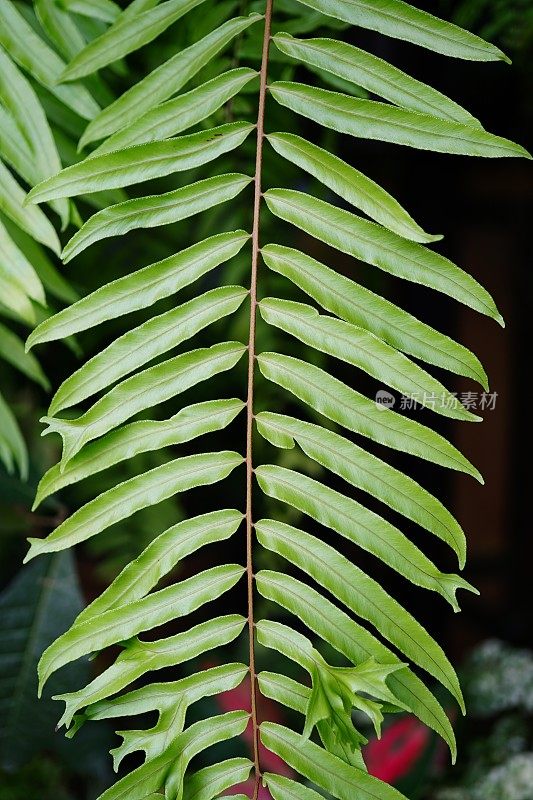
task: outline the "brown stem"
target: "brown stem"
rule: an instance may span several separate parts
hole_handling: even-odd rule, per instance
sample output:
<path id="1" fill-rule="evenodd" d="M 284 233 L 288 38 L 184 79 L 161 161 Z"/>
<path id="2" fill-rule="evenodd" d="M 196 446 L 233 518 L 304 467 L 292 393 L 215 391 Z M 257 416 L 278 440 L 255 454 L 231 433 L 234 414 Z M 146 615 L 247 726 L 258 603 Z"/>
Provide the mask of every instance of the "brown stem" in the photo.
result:
<path id="1" fill-rule="evenodd" d="M 253 738 L 253 754 L 255 777 L 253 800 L 257 800 L 260 786 L 261 774 L 259 755 L 259 727 L 257 713 L 257 687 L 255 661 L 254 627 L 253 522 L 252 501 L 253 461 L 252 452 L 255 345 L 257 294 L 257 278 L 260 246 L 259 235 L 261 199 L 261 181 L 263 150 L 265 106 L 273 0 L 267 0 L 266 6 L 258 107 L 254 202 L 253 211 L 251 280 L 250 289 L 250 314 L 248 358 L 247 421 L 246 450 L 246 536 L 249 650 L 251 705 L 251 714 Z"/>

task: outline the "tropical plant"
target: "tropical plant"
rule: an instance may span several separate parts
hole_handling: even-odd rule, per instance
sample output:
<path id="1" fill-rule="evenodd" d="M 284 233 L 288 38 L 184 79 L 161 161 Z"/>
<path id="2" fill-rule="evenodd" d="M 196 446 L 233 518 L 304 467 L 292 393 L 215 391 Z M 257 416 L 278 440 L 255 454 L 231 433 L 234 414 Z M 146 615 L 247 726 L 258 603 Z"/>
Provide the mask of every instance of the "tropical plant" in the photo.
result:
<path id="1" fill-rule="evenodd" d="M 71 163 L 83 122 L 91 119 L 101 109 L 95 97 L 108 103 L 112 95 L 94 80 L 88 88 L 80 85 L 58 86 L 57 80 L 69 59 L 85 45 L 86 40 L 74 21 L 51 0 L 36 0 L 34 8 L 2 0 L 0 4 L 0 319 L 0 349 L 0 359 L 48 392 L 50 383 L 34 354 L 25 352 L 24 343 L 29 328 L 51 315 L 53 308 L 47 297 L 62 303 L 73 303 L 79 296 L 56 268 L 56 258 L 61 252 L 60 240 L 51 222 L 41 209 L 23 204 L 26 192 L 22 185 L 32 186 L 59 171 L 63 165 Z M 1 393 L 4 386 L 0 384 L 0 459 L 10 473 L 16 465 L 23 478 L 28 474 L 28 452 L 14 413 Z M 61 199 L 49 204 L 64 230 L 70 222 L 77 224 L 79 219 L 74 203 Z M 91 200 L 99 207 L 102 200 L 120 199 L 120 195 L 114 194 Z"/>
<path id="2" fill-rule="evenodd" d="M 366 738 L 353 726 L 353 709 L 369 718 L 379 734 L 385 712 L 408 710 L 443 737 L 455 758 L 455 739 L 448 716 L 416 670 L 424 670 L 464 706 L 457 675 L 442 649 L 419 622 L 374 579 L 342 553 L 343 546 L 288 523 L 324 526 L 375 557 L 415 585 L 439 593 L 457 610 L 456 589 L 475 590 L 459 575 L 443 573 L 401 530 L 349 495 L 354 486 L 448 544 L 464 567 L 466 537 L 443 504 L 405 474 L 347 437 L 349 433 L 480 479 L 477 469 L 437 431 L 374 402 L 322 367 L 348 364 L 446 418 L 478 421 L 418 360 L 487 385 L 484 369 L 472 352 L 386 299 L 297 249 L 267 239 L 293 229 L 389 274 L 431 288 L 503 323 L 493 299 L 477 281 L 429 246 L 442 237 L 427 234 L 384 188 L 331 152 L 294 132 L 299 116 L 313 129 L 444 153 L 491 157 L 528 156 L 521 146 L 487 132 L 469 112 L 439 92 L 346 40 L 353 25 L 455 58 L 482 61 L 507 60 L 501 51 L 470 33 L 397 0 L 279 0 L 248 4 L 213 4 L 200 0 L 133 0 L 123 12 L 108 0 L 90 3 L 62 0 L 60 5 L 37 3 L 53 41 L 66 43 L 72 13 L 94 19 L 89 39 L 45 85 L 59 97 L 81 98 L 100 71 L 112 67 L 123 75 L 122 60 L 192 14 L 197 40 L 174 53 L 163 46 L 161 62 L 106 105 L 94 112 L 78 143 L 86 158 L 39 183 L 27 196 L 24 209 L 136 186 L 132 198 L 107 205 L 83 222 L 61 251 L 65 264 L 108 238 L 181 222 L 211 208 L 209 237 L 197 223 L 190 246 L 157 262 L 126 272 L 38 325 L 28 338 L 28 348 L 65 339 L 129 314 L 147 313 L 66 379 L 53 396 L 45 432 L 61 435 L 62 459 L 41 478 L 35 505 L 60 490 L 138 454 L 183 444 L 234 425 L 236 450 L 195 449 L 106 490 L 77 510 L 44 539 L 32 538 L 28 559 L 73 547 L 165 499 L 198 487 L 219 505 L 174 525 L 155 539 L 44 653 L 39 666 L 40 689 L 57 669 L 77 659 L 120 644 L 117 659 L 84 688 L 60 696 L 66 707 L 60 722 L 73 735 L 86 721 L 158 713 L 152 728 L 121 731 L 122 743 L 113 753 L 116 766 L 129 754 L 142 753 L 145 760 L 103 794 L 102 799 L 214 798 L 252 776 L 256 800 L 262 780 L 276 800 L 318 800 L 318 790 L 341 800 L 402 797 L 396 789 L 368 775 L 360 749 Z M 152 682 L 147 673 L 181 665 L 243 636 L 249 637 L 248 662 L 215 665 L 171 682 Z M 231 540 L 236 556 L 243 541 L 246 563 L 225 563 L 158 588 L 180 561 L 206 545 Z M 250 707 L 186 724 L 189 705 L 240 685 L 249 676 Z M 251 724 L 254 760 L 236 756 L 195 771 L 188 764 L 211 746 L 241 734 Z M 169 352 L 231 314 L 245 341 L 221 341 L 167 357 Z M 288 674 L 256 670 L 256 646 L 276 651 L 310 675 L 310 688 Z M 300 730 L 257 719 L 258 692 L 305 718 Z M 0 0 L 0 20 L 9 22 L 6 50 L 21 54 L 24 19 L 18 5 Z M 236 470 L 241 473 L 241 506 L 228 509 L 222 494 L 206 491 Z M 302 776 L 303 783 L 261 770 L 260 742 Z M 292 188 L 266 187 L 272 176 L 305 176 L 327 199 Z M 323 480 L 281 464 L 277 453 L 297 447 Z M 154 304 L 206 279 L 212 287 L 160 313 Z M 212 601 L 225 611 L 188 626 L 180 620 Z M 232 613 L 232 588 L 246 583 L 247 614 Z M 214 387 L 207 399 L 187 405 L 185 392 L 207 381 Z M 182 407 L 168 419 L 145 419 L 147 411 L 173 401 Z M 164 638 L 138 637 L 179 619 L 179 632 Z M 279 412 L 281 397 L 290 396 L 308 419 Z M 143 194 L 141 183 L 171 179 L 170 191 Z M 25 65 L 38 81 L 43 69 L 33 47 Z M 256 546 L 271 554 L 272 569 L 257 569 Z M 295 621 L 292 626 L 276 620 L 280 608 Z M 246 286 L 229 284 L 226 276 L 241 275 Z M 251 194 L 251 223 L 235 231 L 234 220 L 249 220 Z M 344 491 L 328 486 L 327 473 L 335 477 Z M 257 592 L 267 616 L 257 618 Z M 261 502 L 272 518 L 257 519 Z M 272 342 L 276 352 L 262 350 L 261 341 Z M 264 296 L 268 284 L 281 296 Z M 379 639 L 355 618 L 378 630 Z"/>

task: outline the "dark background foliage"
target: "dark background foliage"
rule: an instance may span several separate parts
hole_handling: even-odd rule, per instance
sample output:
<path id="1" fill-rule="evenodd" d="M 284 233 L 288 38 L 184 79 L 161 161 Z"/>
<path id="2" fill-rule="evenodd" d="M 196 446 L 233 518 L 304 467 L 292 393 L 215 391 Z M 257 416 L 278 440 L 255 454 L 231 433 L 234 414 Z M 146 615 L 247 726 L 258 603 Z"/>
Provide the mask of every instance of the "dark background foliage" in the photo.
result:
<path id="1" fill-rule="evenodd" d="M 478 786 L 488 771 L 530 756 L 529 766 L 515 763 L 509 775 L 533 774 L 532 724 L 533 664 L 528 654 L 511 648 L 533 648 L 533 607 L 530 596 L 533 544 L 529 514 L 528 343 L 532 290 L 529 246 L 533 191 L 529 169 L 511 159 L 495 162 L 432 154 L 339 136 L 330 143 L 341 156 L 392 192 L 426 229 L 446 235 L 438 249 L 472 273 L 494 296 L 508 324 L 505 333 L 492 321 L 420 287 L 398 281 L 345 257 L 333 256 L 312 240 L 299 241 L 299 246 L 344 273 L 357 278 L 437 328 L 461 340 L 482 359 L 496 400 L 482 427 L 446 421 L 418 408 L 402 412 L 441 428 L 484 474 L 486 485 L 395 453 L 386 456 L 446 502 L 464 527 L 469 541 L 468 579 L 480 589 L 482 597 L 464 596 L 462 615 L 452 616 L 441 599 L 410 588 L 397 576 L 359 552 L 356 558 L 436 634 L 455 664 L 465 663 L 466 688 L 473 714 L 466 726 L 457 724 L 461 747 L 458 770 L 450 776 L 444 756 L 432 738 L 406 726 L 395 744 L 390 731 L 381 748 L 368 751 L 374 769 L 419 797 L 439 796 L 444 800 L 491 799 L 490 790 Z M 31 451 L 30 479 L 26 484 L 0 470 L 0 650 L 2 697 L 0 713 L 0 800 L 84 800 L 94 797 L 112 778 L 106 753 L 115 740 L 102 722 L 71 742 L 53 731 L 60 704 L 35 700 L 35 664 L 43 647 L 69 625 L 83 601 L 90 599 L 157 534 L 184 516 L 217 507 L 215 486 L 143 511 L 76 550 L 76 564 L 67 556 L 44 558 L 21 570 L 27 536 L 42 536 L 98 491 L 165 461 L 165 454 L 144 454 L 49 500 L 33 515 L 30 510 L 38 478 L 58 455 L 54 436 L 41 440 L 38 419 L 46 409 L 47 396 L 2 364 L 2 388 L 13 404 Z M 513 66 L 453 62 L 401 42 L 353 30 L 352 40 L 450 95 L 478 116 L 488 129 L 531 148 L 533 141 L 533 3 L 529 0 L 444 0 L 417 4 L 497 41 L 513 58 Z M 82 295 L 108 280 L 160 259 L 213 231 L 247 224 L 250 211 L 246 201 L 154 233 L 141 232 L 95 246 L 65 270 Z M 128 61 L 134 79 L 201 34 L 201 14 L 189 23 L 173 26 L 161 41 Z M 75 367 L 79 357 L 60 344 L 41 349 L 42 365 L 55 388 Z M 120 319 L 80 338 L 78 345 L 85 354 L 93 354 L 122 332 Z M 218 282 L 247 281 L 247 251 L 239 259 L 210 276 L 204 290 Z M 86 663 L 75 670 L 60 672 L 51 693 L 81 686 L 86 673 L 103 665 Z M 372 396 L 380 387 L 368 378 L 342 367 L 342 379 Z M 225 339 L 246 336 L 246 310 L 223 324 Z M 243 374 L 219 379 L 220 396 L 243 395 Z M 238 470 L 222 488 L 237 506 L 242 506 L 242 475 Z M 424 549 L 446 570 L 455 567 L 449 555 L 437 541 Z M 265 161 L 265 183 L 275 186 L 281 163 L 269 152 Z M 243 96 L 226 113 L 254 113 L 255 95 Z M 229 448 L 237 447 L 243 429 L 239 418 L 223 435 Z M 444 374 L 440 376 L 453 392 L 475 391 L 477 387 Z M 295 235 L 264 214 L 272 240 Z M 279 408 L 268 384 L 262 384 L 260 405 Z M 264 274 L 263 293 L 275 293 L 277 276 Z M 212 3 L 211 8 L 223 18 L 237 3 Z M 518 800 L 533 798 L 533 789 L 513 793 L 493 795 Z M 318 142 L 335 135 L 305 128 L 306 136 Z M 201 386 L 189 392 L 183 403 L 205 400 Z M 271 349 L 270 334 L 259 327 L 260 349 Z M 202 334 L 198 346 L 217 341 L 217 329 Z M 274 130 L 280 109 L 271 106 L 268 129 Z M 506 642 L 511 650 L 495 645 L 478 646 L 493 637 Z M 294 187 L 302 187 L 300 173 L 288 177 Z M 414 527 L 406 531 L 419 543 L 423 535 Z M 267 444 L 258 444 L 257 461 L 265 457 Z M 157 411 L 160 416 L 179 410 L 170 405 Z M 283 457 L 294 464 L 300 456 L 290 451 Z M 464 783 L 464 790 L 437 788 Z M 124 78 L 110 75 L 119 90 Z M 233 652 L 230 657 L 246 659 L 245 653 Z M 253 37 L 245 50 L 254 54 Z M 283 343 L 284 352 L 291 352 L 292 343 Z M 243 151 L 252 153 L 253 141 Z"/>

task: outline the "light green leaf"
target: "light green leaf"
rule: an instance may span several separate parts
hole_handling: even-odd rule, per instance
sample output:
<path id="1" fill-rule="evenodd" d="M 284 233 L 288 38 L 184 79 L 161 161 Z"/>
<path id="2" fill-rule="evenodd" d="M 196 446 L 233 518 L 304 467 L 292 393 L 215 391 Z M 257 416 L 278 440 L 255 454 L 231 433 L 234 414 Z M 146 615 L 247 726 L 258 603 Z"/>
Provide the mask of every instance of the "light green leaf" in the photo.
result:
<path id="1" fill-rule="evenodd" d="M 201 4 L 204 0 L 169 0 L 146 11 L 132 15 L 126 18 L 120 17 L 101 35 L 87 44 L 85 48 L 70 62 L 60 77 L 61 82 L 77 80 L 91 74 L 151 42 L 175 22 L 195 7 Z"/>
<path id="2" fill-rule="evenodd" d="M 311 690 L 295 681 L 283 675 L 269 672 L 261 672 L 258 676 L 258 684 L 262 695 L 305 715 Z M 345 762 L 366 771 L 366 767 L 360 750 L 353 750 L 333 735 L 333 731 L 325 721 L 320 721 L 317 726 L 318 732 L 326 750 L 340 757 Z"/>
<path id="3" fill-rule="evenodd" d="M 363 771 L 347 764 L 337 757 L 327 752 L 313 742 L 304 740 L 301 736 L 278 724 L 264 721 L 260 728 L 260 736 L 263 744 L 301 774 L 340 800 L 353 800 L 355 791 L 357 798 L 372 800 L 406 800 L 398 790 Z M 266 773 L 265 780 L 269 780 L 269 773 Z"/>
<path id="4" fill-rule="evenodd" d="M 79 614 L 76 623 L 85 622 L 111 609 L 127 605 L 137 600 L 154 588 L 163 576 L 167 574 L 184 558 L 208 544 L 229 539 L 239 527 L 244 515 L 237 510 L 224 510 L 205 514 L 180 522 L 156 537 L 134 561 L 127 565 L 108 587 L 88 606 Z"/>
<path id="5" fill-rule="evenodd" d="M 28 296 L 19 285 L 15 283 L 12 276 L 6 266 L 10 262 L 4 262 L 2 253 L 0 251 L 0 289 L 1 303 L 0 307 L 2 311 L 5 309 L 13 314 L 14 318 L 22 320 L 28 325 L 32 326 L 36 319 L 35 310 Z"/>
<path id="6" fill-rule="evenodd" d="M 326 127 L 352 136 L 388 142 L 436 152 L 495 158 L 508 157 L 532 157 L 524 148 L 506 139 L 486 132 L 483 128 L 457 122 L 438 119 L 431 115 L 404 109 L 380 102 L 358 98 L 331 91 L 292 82 L 275 82 L 270 87 L 270 92 L 277 102 L 293 111 Z"/>
<path id="7" fill-rule="evenodd" d="M 155 642 L 143 642 L 138 639 L 134 639 L 127 643 L 115 662 L 83 689 L 55 697 L 65 702 L 66 708 L 59 724 L 69 726 L 75 713 L 80 709 L 113 695 L 150 671 L 176 666 L 193 659 L 213 649 L 229 644 L 241 633 L 246 623 L 245 618 L 236 614 L 215 618 L 195 626 L 189 630 Z M 212 725 L 213 719 L 208 720 Z"/>
<path id="8" fill-rule="evenodd" d="M 303 193 L 292 190 L 276 189 L 265 192 L 265 199 L 272 213 L 335 248 L 339 250 L 398 277 L 435 289 L 494 319 L 503 325 L 503 320 L 491 296 L 474 278 L 443 256 L 430 250 L 422 245 L 408 241 L 374 223 L 365 220 L 347 211 Z"/>
<path id="9" fill-rule="evenodd" d="M 394 304 L 331 269 L 307 255 L 291 248 L 273 244 L 262 247 L 262 256 L 269 268 L 285 276 L 329 311 L 344 320 L 368 330 L 395 348 L 435 365 L 476 380 L 488 391 L 488 383 L 486 373 L 476 356 L 463 346 L 420 321 Z"/>
<path id="10" fill-rule="evenodd" d="M 40 103 L 31 85 L 0 46 L 0 98 L 16 124 L 17 138 L 19 142 L 29 144 L 29 155 L 19 166 L 13 164 L 18 173 L 32 185 L 58 172 L 61 168 L 61 163 L 48 121 Z M 69 223 L 69 204 L 62 201 L 52 204 L 60 216 L 64 228 Z"/>
<path id="11" fill-rule="evenodd" d="M 321 38 L 303 40 L 294 38 L 286 33 L 278 33 L 273 38 L 273 42 L 280 51 L 312 67 L 319 68 L 365 89 L 391 102 L 400 107 L 431 115 L 440 118 L 464 123 L 472 126 L 481 127 L 479 121 L 459 105 L 432 87 L 414 78 L 380 58 L 357 47 L 338 40 Z"/>
<path id="12" fill-rule="evenodd" d="M 85 47 L 86 40 L 71 15 L 54 0 L 34 0 L 34 9 L 41 26 L 62 56 L 68 60 L 72 58 Z"/>
<path id="13" fill-rule="evenodd" d="M 190 578 L 167 587 L 136 601 L 115 608 L 74 625 L 47 648 L 39 663 L 39 677 L 41 689 L 52 674 L 61 667 L 84 656 L 130 638 L 142 632 L 165 624 L 176 618 L 188 615 L 205 604 L 216 599 L 236 585 L 245 570 L 240 565 L 222 565 L 199 573 Z"/>
<path id="14" fill-rule="evenodd" d="M 39 484 L 33 506 L 33 510 L 47 497 L 65 487 L 141 453 L 157 450 L 173 445 L 180 444 L 210 432 L 223 429 L 231 422 L 244 407 L 243 401 L 236 399 L 207 401 L 185 407 L 168 420 L 158 421 L 144 420 L 131 423 L 109 433 L 96 441 L 90 443 L 69 461 L 61 473 L 60 463 L 54 465 L 45 473 Z"/>
<path id="15" fill-rule="evenodd" d="M 2 458 L 8 471 L 11 471 L 10 467 L 13 459 L 17 463 L 22 480 L 26 481 L 28 473 L 28 455 L 25 443 L 15 417 L 13 413 L 0 392 L 0 424 L 2 451 Z"/>
<path id="16" fill-rule="evenodd" d="M 409 453 L 446 467 L 468 473 L 482 482 L 480 474 L 456 448 L 433 430 L 376 403 L 370 400 L 319 368 L 295 358 L 275 353 L 262 353 L 257 358 L 261 372 L 265 377 L 283 387 L 311 407 L 328 418 L 348 429 L 394 449 Z"/>
<path id="17" fill-rule="evenodd" d="M 249 799 L 248 795 L 240 794 L 233 794 L 231 795 L 225 795 L 226 800 L 249 800 Z"/>
<path id="18" fill-rule="evenodd" d="M 143 114 L 174 95 L 204 66 L 208 63 L 237 36 L 263 17 L 258 14 L 252 14 L 247 17 L 238 17 L 227 22 L 194 44 L 170 58 L 144 78 L 127 90 L 124 94 L 98 114 L 88 126 L 80 140 L 80 148 L 93 141 L 104 138 L 137 121 L 140 108 Z"/>
<path id="19" fill-rule="evenodd" d="M 150 228 L 177 222 L 220 204 L 236 197 L 252 180 L 249 176 L 235 173 L 205 179 L 165 194 L 132 199 L 109 207 L 93 215 L 71 239 L 65 247 L 62 256 L 65 264 L 92 244 L 105 238 L 113 236 L 122 236 L 128 232 L 137 228 Z"/>
<path id="20" fill-rule="evenodd" d="M 315 668 L 312 674 L 313 687 L 308 706 L 306 726 L 303 734 L 309 738 L 314 728 L 318 728 L 321 723 L 326 723 L 333 731 L 333 736 L 355 752 L 360 742 L 367 743 L 367 739 L 357 732 L 353 735 L 352 713 L 354 709 L 366 715 L 373 724 L 376 735 L 381 737 L 381 726 L 383 721 L 382 704 L 357 693 L 362 691 L 383 700 L 395 703 L 395 698 L 387 688 L 385 680 L 391 672 L 404 665 L 382 666 L 371 660 L 355 667 L 332 667 L 323 660 Z"/>
<path id="21" fill-rule="evenodd" d="M 19 248 L 2 222 L 0 220 L 0 272 L 12 289 L 17 289 L 22 293 L 43 306 L 45 303 L 45 296 L 42 284 L 32 264 Z M 15 201 L 13 197 L 6 198 L 8 202 Z M 34 315 L 32 311 L 30 321 L 34 321 Z M 2 204 L 1 189 L 0 185 L 0 205 Z M 1 175 L 2 165 L 0 161 L 0 177 Z M 6 302 L 2 294 L 2 302 Z"/>
<path id="22" fill-rule="evenodd" d="M 76 14 L 109 23 L 113 23 L 118 18 L 121 13 L 121 7 L 111 0 L 58 0 L 59 7 Z"/>
<path id="23" fill-rule="evenodd" d="M 244 230 L 214 235 L 178 253 L 105 285 L 86 297 L 41 323 L 29 337 L 26 345 L 28 349 L 39 343 L 61 339 L 96 326 L 107 320 L 150 306 L 159 300 L 177 292 L 238 253 L 250 237 Z"/>
<path id="24" fill-rule="evenodd" d="M 213 729 L 209 731 L 209 720 L 205 721 L 204 726 L 206 733 L 206 742 L 202 742 L 200 737 L 191 735 L 188 730 L 183 736 L 187 737 L 187 744 L 182 744 L 176 760 L 172 765 L 165 780 L 165 795 L 168 800 L 181 800 L 183 796 L 185 771 L 191 759 L 195 754 L 219 741 L 225 741 L 243 733 L 248 723 L 250 715 L 242 711 L 235 711 L 224 715 L 225 719 L 224 731 L 216 731 L 216 723 L 221 717 L 213 719 Z M 191 742 L 190 753 L 186 750 L 188 742 Z"/>
<path id="25" fill-rule="evenodd" d="M 247 347 L 237 342 L 228 342 L 182 354 L 136 374 L 116 386 L 81 416 L 73 420 L 44 417 L 49 426 L 42 435 L 52 432 L 60 433 L 63 441 L 62 469 L 75 454 L 88 442 L 103 435 L 143 410 L 170 399 L 189 388 L 215 375 L 232 368 L 242 356 Z"/>
<path id="26" fill-rule="evenodd" d="M 79 295 L 58 270 L 44 248 L 29 235 L 23 231 L 5 216 L 3 222 L 8 232 L 10 237 L 31 265 L 48 294 L 60 300 L 64 303 L 74 303 L 79 299 Z"/>
<path id="27" fill-rule="evenodd" d="M 412 479 L 398 470 L 339 435 L 318 425 L 309 423 L 284 415 L 261 411 L 256 417 L 256 424 L 261 435 L 276 446 L 292 448 L 297 442 L 306 455 L 348 482 L 380 500 L 389 507 L 402 514 L 446 542 L 455 550 L 463 566 L 465 555 L 465 536 L 459 524 L 442 503 Z M 449 587 L 445 593 L 455 607 L 454 594 L 450 595 Z M 372 518 L 371 528 L 379 522 Z M 459 578 L 458 585 L 465 585 Z M 391 532 L 391 541 L 395 537 Z"/>
<path id="28" fill-rule="evenodd" d="M 257 479 L 264 493 L 297 509 L 375 555 L 414 584 L 439 593 L 452 604 L 455 611 L 459 610 L 455 594 L 458 588 L 474 590 L 469 584 L 458 576 L 441 573 L 430 560 L 395 527 L 354 500 L 302 474 L 274 465 L 262 465 L 256 469 Z M 273 521 L 263 521 L 266 527 Z M 461 551 L 461 565 L 465 562 Z"/>
<path id="29" fill-rule="evenodd" d="M 417 402 L 443 416 L 470 421 L 481 421 L 479 417 L 466 410 L 455 396 L 450 394 L 442 384 L 405 356 L 366 330 L 328 316 L 321 316 L 316 309 L 306 304 L 275 298 L 266 298 L 259 303 L 260 314 L 266 322 L 277 327 L 313 348 L 360 368 L 378 380 L 412 398 Z"/>
<path id="30" fill-rule="evenodd" d="M 1 102 L 0 97 L 0 150 L 3 160 L 13 168 L 26 182 L 31 183 L 32 163 L 32 153 L 26 137 L 21 134 L 21 130 L 11 112 L 7 110 Z M 0 48 L 0 58 L 3 51 Z"/>
<path id="31" fill-rule="evenodd" d="M 253 765 L 249 759 L 243 758 L 232 758 L 202 769 L 186 778 L 183 796 L 185 800 L 214 800 L 221 792 L 247 780 Z"/>
<path id="32" fill-rule="evenodd" d="M 201 166 L 240 146 L 254 128 L 251 123 L 238 122 L 165 141 L 130 146 L 120 151 L 92 157 L 65 169 L 60 173 L 36 186 L 28 195 L 27 201 L 37 203 L 60 197 L 70 197 L 103 190 L 128 186 Z"/>
<path id="33" fill-rule="evenodd" d="M 322 800 L 322 796 L 310 788 L 287 777 L 270 773 L 265 773 L 265 783 L 271 793 L 273 800 Z"/>
<path id="34" fill-rule="evenodd" d="M 118 131 L 103 142 L 90 154 L 90 158 L 106 153 L 145 142 L 158 141 L 171 137 L 207 118 L 233 97 L 258 74 L 255 70 L 243 67 L 228 71 L 193 89 L 149 110 L 133 121 L 131 125 Z"/>
<path id="35" fill-rule="evenodd" d="M 134 16 L 153 8 L 159 4 L 160 0 L 131 0 L 129 5 L 121 11 L 120 20 L 125 21 L 129 20 Z"/>
<path id="36" fill-rule="evenodd" d="M 145 756 L 145 763 L 154 759 L 167 750 L 169 743 L 171 743 L 183 732 L 187 710 L 186 699 L 182 696 L 177 698 L 173 708 L 164 711 L 160 714 L 157 722 L 152 728 L 140 730 L 133 730 L 117 731 L 117 735 L 123 739 L 121 745 L 110 750 L 113 760 L 114 770 L 118 770 L 124 758 L 129 754 L 142 752 Z"/>
<path id="37" fill-rule="evenodd" d="M 306 710 L 311 690 L 310 688 L 280 673 L 274 673 L 267 671 L 262 671 L 257 675 L 258 685 L 262 695 L 293 710 L 305 715 Z M 264 621 L 261 621 L 257 624 L 262 625 Z"/>
<path id="38" fill-rule="evenodd" d="M 155 468 L 128 480 L 104 492 L 76 511 L 62 523 L 45 539 L 29 538 L 30 549 L 25 559 L 25 563 L 43 552 L 54 552 L 65 549 L 94 536 L 121 520 L 126 519 L 140 509 L 156 504 L 180 492 L 221 481 L 243 462 L 242 456 L 235 452 L 225 451 L 216 453 L 207 453 L 179 458 Z"/>
<path id="39" fill-rule="evenodd" d="M 335 739 L 345 745 L 352 753 L 368 740 L 352 725 L 352 708 L 357 708 L 372 719 L 379 737 L 382 718 L 379 704 L 368 700 L 364 694 L 397 706 L 398 702 L 386 684 L 386 678 L 405 667 L 403 663 L 379 665 L 373 657 L 353 667 L 331 667 L 306 637 L 283 624 L 262 619 L 257 624 L 257 635 L 259 643 L 281 654 L 303 667 L 312 676 L 312 687 L 305 710 L 306 717 L 304 737 L 308 739 L 314 727 L 333 730 Z"/>
<path id="40" fill-rule="evenodd" d="M 319 584 L 330 591 L 334 587 L 333 595 L 356 614 L 374 625 L 381 634 L 413 662 L 427 671 L 447 688 L 456 699 L 460 706 L 464 710 L 462 695 L 456 673 L 441 648 L 415 619 L 375 581 L 333 548 L 312 536 L 284 523 L 269 521 L 269 548 L 282 555 L 303 570 Z"/>
<path id="41" fill-rule="evenodd" d="M 2 162 L 0 160 L 0 210 L 23 230 L 35 239 L 48 247 L 59 255 L 61 246 L 55 230 L 43 212 L 38 207 L 24 207 L 25 192 Z"/>
<path id="42" fill-rule="evenodd" d="M 307 585 L 288 575 L 263 571 L 257 588 L 264 597 L 276 603 L 296 616 L 306 626 L 355 664 L 374 656 L 381 664 L 399 663 L 399 658 L 378 639 L 325 597 Z M 422 721 L 442 736 L 449 746 L 455 761 L 456 747 L 453 729 L 446 713 L 420 679 L 409 668 L 390 675 L 389 685 L 395 696 Z"/>
<path id="43" fill-rule="evenodd" d="M 59 388 L 53 398 L 49 411 L 50 415 L 79 403 L 139 368 L 148 362 L 176 347 L 209 325 L 236 311 L 249 293 L 243 287 L 228 286 L 212 290 L 149 320 L 124 334 L 74 372 Z"/>
<path id="44" fill-rule="evenodd" d="M 377 4 L 371 0 L 298 0 L 303 4 L 325 14 L 355 25 L 416 44 L 445 55 L 468 60 L 479 61 L 510 60 L 496 46 L 461 28 L 447 21 L 442 20 L 401 0 L 385 0 Z"/>
<path id="45" fill-rule="evenodd" d="M 17 63 L 37 81 L 69 108 L 85 119 L 92 119 L 100 110 L 97 103 L 82 85 L 62 86 L 56 84 L 65 66 L 63 60 L 36 33 L 10 0 L 0 0 L 0 44 Z"/>
<path id="46" fill-rule="evenodd" d="M 185 696 L 188 706 L 205 697 L 227 691 L 240 685 L 248 672 L 247 665 L 236 663 L 229 663 L 204 670 L 187 676 L 176 681 L 160 683 L 150 683 L 126 694 L 92 704 L 85 711 L 82 717 L 93 720 L 107 719 L 144 714 L 153 711 L 164 711 L 173 707 L 179 695 Z"/>
<path id="47" fill-rule="evenodd" d="M 262 465 L 256 469 L 257 480 L 265 494 L 286 503 L 347 538 L 373 554 L 416 585 L 438 592 L 450 602 L 455 610 L 459 610 L 455 594 L 458 587 L 474 591 L 469 584 L 458 576 L 441 573 L 432 562 L 395 527 L 355 501 L 302 474 L 274 465 Z M 461 565 L 465 562 L 461 551 Z M 452 545 L 457 551 L 460 545 Z"/>
<path id="48" fill-rule="evenodd" d="M 221 715 L 194 723 L 185 731 L 177 736 L 168 749 L 159 756 L 146 762 L 116 783 L 100 796 L 100 800 L 146 800 L 149 792 L 156 792 L 162 785 L 166 784 L 165 792 L 172 784 L 172 793 L 165 796 L 174 800 L 181 800 L 183 793 L 183 778 L 188 765 L 192 758 L 207 748 L 240 735 L 247 725 L 249 715 L 241 711 Z"/>
<path id="49" fill-rule="evenodd" d="M 47 391 L 50 387 L 48 380 L 36 358 L 30 353 L 25 353 L 24 345 L 17 335 L 0 322 L 0 358 L 2 358 L 23 374 L 39 384 Z"/>
<path id="50" fill-rule="evenodd" d="M 360 209 L 373 219 L 404 238 L 419 242 L 432 242 L 443 238 L 425 233 L 395 199 L 377 184 L 363 174 L 334 155 L 296 135 L 287 133 L 274 133 L 266 137 L 276 152 L 303 169 L 348 202 Z"/>
<path id="51" fill-rule="evenodd" d="M 226 800 L 249 800 L 249 799 L 248 795 L 240 794 L 233 794 L 231 795 L 225 795 Z"/>

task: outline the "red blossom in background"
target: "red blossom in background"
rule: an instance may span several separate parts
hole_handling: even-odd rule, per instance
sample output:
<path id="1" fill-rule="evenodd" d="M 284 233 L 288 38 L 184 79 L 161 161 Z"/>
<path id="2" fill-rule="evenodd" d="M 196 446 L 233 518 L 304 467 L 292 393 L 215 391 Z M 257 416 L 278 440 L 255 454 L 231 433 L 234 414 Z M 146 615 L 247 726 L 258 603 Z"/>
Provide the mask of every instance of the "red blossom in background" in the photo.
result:
<path id="1" fill-rule="evenodd" d="M 390 725 L 383 733 L 382 738 L 370 741 L 363 751 L 364 757 L 369 773 L 385 782 L 393 784 L 408 775 L 419 760 L 431 741 L 432 735 L 429 729 L 414 717 L 405 716 Z"/>

